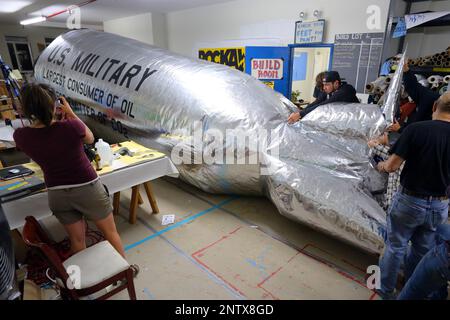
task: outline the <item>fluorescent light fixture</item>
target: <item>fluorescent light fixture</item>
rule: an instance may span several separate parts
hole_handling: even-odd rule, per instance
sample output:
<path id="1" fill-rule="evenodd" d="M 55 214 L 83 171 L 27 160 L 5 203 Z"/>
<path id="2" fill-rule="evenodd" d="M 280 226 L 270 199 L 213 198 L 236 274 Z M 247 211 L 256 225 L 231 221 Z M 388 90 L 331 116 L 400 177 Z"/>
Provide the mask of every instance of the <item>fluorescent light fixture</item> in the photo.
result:
<path id="1" fill-rule="evenodd" d="M 24 20 L 20 21 L 21 26 L 22 25 L 27 25 L 42 22 L 46 21 L 48 19 L 44 16 L 39 16 L 41 17 L 37 17 Z"/>
<path id="2" fill-rule="evenodd" d="M 9 0 L 3 0 L 2 2 L 1 0 L 0 11 L 2 13 L 12 13 L 16 12 L 29 5 L 33 2 L 29 1 L 25 1 Z"/>

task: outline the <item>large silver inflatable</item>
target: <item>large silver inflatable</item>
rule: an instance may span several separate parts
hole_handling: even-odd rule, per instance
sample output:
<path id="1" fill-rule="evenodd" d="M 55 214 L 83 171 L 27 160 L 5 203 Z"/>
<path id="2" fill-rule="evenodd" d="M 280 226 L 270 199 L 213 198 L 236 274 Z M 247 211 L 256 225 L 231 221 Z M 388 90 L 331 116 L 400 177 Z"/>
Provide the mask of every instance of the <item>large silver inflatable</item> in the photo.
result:
<path id="1" fill-rule="evenodd" d="M 51 85 L 60 93 L 71 98 L 72 105 L 96 134 L 111 142 L 132 139 L 147 146 L 160 149 L 172 158 L 185 181 L 208 192 L 268 196 L 283 215 L 320 230 L 372 253 L 379 253 L 383 246 L 382 237 L 385 231 L 385 213 L 372 195 L 383 190 L 386 178 L 374 169 L 369 160 L 368 139 L 382 131 L 386 123 L 380 110 L 376 105 L 340 104 L 322 106 L 294 125 L 288 125 L 286 120 L 295 107 L 286 99 L 250 76 L 228 67 L 190 58 L 119 36 L 90 30 L 74 30 L 58 37 L 41 55 L 35 67 L 35 76 L 38 81 Z"/>

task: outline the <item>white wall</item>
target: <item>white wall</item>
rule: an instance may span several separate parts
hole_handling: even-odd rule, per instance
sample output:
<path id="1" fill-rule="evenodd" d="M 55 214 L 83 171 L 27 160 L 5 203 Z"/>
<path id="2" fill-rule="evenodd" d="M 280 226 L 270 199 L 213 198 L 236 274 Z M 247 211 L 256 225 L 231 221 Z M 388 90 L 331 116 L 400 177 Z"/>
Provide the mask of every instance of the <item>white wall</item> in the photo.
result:
<path id="1" fill-rule="evenodd" d="M 138 15 L 114 20 L 104 21 L 103 26 L 104 31 L 107 32 L 117 34 L 126 37 L 134 39 L 149 44 L 154 44 L 153 30 L 152 17 L 152 13 L 146 13 L 144 14 Z"/>
<path id="2" fill-rule="evenodd" d="M 434 54 L 440 52 L 445 51 L 446 48 L 450 46 L 450 26 L 446 26 L 442 27 L 435 27 L 419 28 L 409 31 L 405 41 L 408 43 L 408 55 L 411 57 L 417 57 Z M 411 10 L 412 13 L 430 10 L 431 11 L 450 11 L 450 0 L 445 0 L 443 1 L 429 1 L 414 3 Z"/>
<path id="3" fill-rule="evenodd" d="M 167 22 L 167 16 L 166 14 L 158 13 L 152 13 L 152 26 L 154 42 L 154 45 L 163 48 L 168 49 L 168 43 Z"/>
<path id="4" fill-rule="evenodd" d="M 384 32 L 386 23 L 390 0 L 298 0 L 239 0 L 231 2 L 170 13 L 167 14 L 168 40 L 170 50 L 189 56 L 197 57 L 197 50 L 201 47 L 229 45 L 229 46 L 250 45 L 286 45 L 294 42 L 294 28 L 300 12 L 308 12 L 307 20 L 314 20 L 312 14 L 315 9 L 320 10 L 323 18 L 327 20 L 325 42 L 333 44 L 335 34 L 340 33 L 371 32 Z M 376 5 L 380 7 L 381 13 L 381 24 L 379 30 L 369 30 L 366 23 L 368 16 L 366 12 L 369 5 Z"/>
<path id="5" fill-rule="evenodd" d="M 50 28 L 34 26 L 27 26 L 23 27 L 19 25 L 0 25 L 0 54 L 4 60 L 8 65 L 12 66 L 9 53 L 6 45 L 5 36 L 14 36 L 27 37 L 29 43 L 31 48 L 33 61 L 34 62 L 37 58 L 40 53 L 37 45 L 38 43 L 45 44 L 45 38 L 55 38 L 61 34 L 66 32 L 68 29 L 56 28 Z"/>

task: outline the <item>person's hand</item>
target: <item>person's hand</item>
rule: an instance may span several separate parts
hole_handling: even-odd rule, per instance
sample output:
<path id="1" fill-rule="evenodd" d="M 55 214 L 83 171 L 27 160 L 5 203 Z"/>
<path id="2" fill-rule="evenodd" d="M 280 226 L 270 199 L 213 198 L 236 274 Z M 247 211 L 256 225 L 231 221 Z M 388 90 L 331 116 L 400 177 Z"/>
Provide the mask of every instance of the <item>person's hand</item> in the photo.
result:
<path id="1" fill-rule="evenodd" d="M 401 127 L 399 123 L 395 120 L 394 120 L 395 122 L 387 128 L 387 131 L 390 132 L 397 132 L 399 131 Z"/>
<path id="2" fill-rule="evenodd" d="M 381 136 L 379 138 L 379 143 L 383 145 L 387 145 L 385 146 L 389 145 L 389 138 L 387 133 L 386 132 Z"/>
<path id="3" fill-rule="evenodd" d="M 379 143 L 378 138 L 375 138 L 370 140 L 369 139 L 368 144 L 369 148 L 373 148 L 378 145 L 379 145 Z"/>
<path id="4" fill-rule="evenodd" d="M 380 172 L 386 172 L 385 167 L 384 169 L 385 161 L 382 161 L 378 163 L 377 166 L 377 170 Z"/>
<path id="5" fill-rule="evenodd" d="M 60 106 L 61 112 L 62 110 L 63 119 L 72 119 L 77 118 L 77 117 L 70 106 L 65 97 L 62 96 L 58 98 L 61 101 Z"/>
<path id="6" fill-rule="evenodd" d="M 289 116 L 288 121 L 289 124 L 292 124 L 300 120 L 301 118 L 300 113 L 298 112 L 294 112 L 296 113 L 293 113 Z"/>
<path id="7" fill-rule="evenodd" d="M 408 72 L 409 70 L 409 59 L 405 59 L 405 62 L 403 68 L 403 72 Z"/>

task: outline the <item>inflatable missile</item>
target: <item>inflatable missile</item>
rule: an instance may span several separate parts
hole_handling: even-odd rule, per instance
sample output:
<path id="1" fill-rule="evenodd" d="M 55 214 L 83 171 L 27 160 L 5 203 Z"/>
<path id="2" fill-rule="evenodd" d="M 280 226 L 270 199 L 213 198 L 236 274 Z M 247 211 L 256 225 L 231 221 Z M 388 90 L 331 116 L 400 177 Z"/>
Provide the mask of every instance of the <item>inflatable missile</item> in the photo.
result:
<path id="1" fill-rule="evenodd" d="M 386 178 L 375 170 L 369 160 L 368 139 L 378 133 L 386 124 L 381 112 L 376 105 L 342 104 L 322 106 L 294 125 L 287 125 L 288 115 L 296 108 L 292 103 L 251 76 L 224 66 L 175 54 L 165 50 L 112 34 L 84 29 L 71 31 L 58 37 L 42 52 L 35 67 L 35 76 L 38 81 L 49 84 L 58 92 L 70 98 L 71 105 L 96 135 L 112 143 L 130 139 L 152 148 L 156 148 L 166 153 L 177 167 L 183 180 L 207 192 L 267 196 L 282 214 L 368 251 L 378 253 L 384 245 L 382 239 L 386 224 L 385 213 L 372 195 L 384 189 Z"/>

